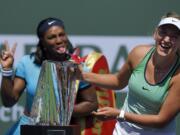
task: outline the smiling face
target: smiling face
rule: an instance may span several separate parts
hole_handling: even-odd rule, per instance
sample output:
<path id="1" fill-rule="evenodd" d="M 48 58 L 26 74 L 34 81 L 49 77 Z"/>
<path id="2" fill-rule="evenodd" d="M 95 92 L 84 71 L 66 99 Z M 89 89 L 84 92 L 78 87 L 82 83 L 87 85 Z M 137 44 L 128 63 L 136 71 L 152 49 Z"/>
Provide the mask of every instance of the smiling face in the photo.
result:
<path id="1" fill-rule="evenodd" d="M 45 32 L 44 37 L 42 40 L 43 42 L 43 46 L 46 53 L 46 56 L 49 58 L 47 59 L 55 60 L 59 58 L 64 57 L 65 53 L 67 52 L 68 40 L 67 36 L 64 29 L 62 27 L 58 26 L 53 26 L 51 27 Z"/>
<path id="2" fill-rule="evenodd" d="M 159 55 L 164 56 L 172 55 L 173 54 L 177 52 L 178 48 L 180 48 L 180 31 L 176 26 L 169 24 L 165 24 L 167 25 L 163 25 L 157 28 L 154 34 L 154 38 L 156 42 L 157 47 L 157 51 Z"/>

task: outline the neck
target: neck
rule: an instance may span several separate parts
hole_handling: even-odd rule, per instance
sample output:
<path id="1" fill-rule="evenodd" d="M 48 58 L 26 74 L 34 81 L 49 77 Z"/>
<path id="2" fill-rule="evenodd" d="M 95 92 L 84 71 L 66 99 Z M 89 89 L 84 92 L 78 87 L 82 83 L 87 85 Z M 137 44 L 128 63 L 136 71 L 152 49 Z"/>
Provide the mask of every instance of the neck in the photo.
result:
<path id="1" fill-rule="evenodd" d="M 175 61 L 176 63 L 177 56 L 178 55 L 174 54 L 170 56 L 161 56 L 155 52 L 154 53 L 152 56 L 152 62 L 155 68 L 159 70 L 164 70 L 169 69 L 173 64 L 174 66 Z"/>

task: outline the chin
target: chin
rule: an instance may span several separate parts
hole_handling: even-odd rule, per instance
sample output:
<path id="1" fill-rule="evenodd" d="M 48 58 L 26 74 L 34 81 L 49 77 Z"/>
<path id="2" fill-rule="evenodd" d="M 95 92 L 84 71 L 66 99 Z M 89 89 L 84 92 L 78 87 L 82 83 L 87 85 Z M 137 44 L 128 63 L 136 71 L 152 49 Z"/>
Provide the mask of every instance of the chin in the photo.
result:
<path id="1" fill-rule="evenodd" d="M 169 56 L 171 54 L 172 50 L 171 48 L 169 49 L 165 49 L 161 47 L 160 46 L 157 50 L 158 55 L 159 55 L 163 57 Z"/>
<path id="2" fill-rule="evenodd" d="M 57 53 L 61 55 L 61 54 L 65 54 L 66 52 L 67 51 L 62 52 L 60 51 L 56 51 Z"/>

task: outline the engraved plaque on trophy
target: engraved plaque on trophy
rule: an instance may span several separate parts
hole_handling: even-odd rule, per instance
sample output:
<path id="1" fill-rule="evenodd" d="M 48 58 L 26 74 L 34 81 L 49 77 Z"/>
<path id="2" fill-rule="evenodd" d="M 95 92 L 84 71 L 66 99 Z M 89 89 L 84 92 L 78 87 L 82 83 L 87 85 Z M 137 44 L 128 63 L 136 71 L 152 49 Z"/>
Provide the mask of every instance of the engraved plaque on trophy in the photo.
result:
<path id="1" fill-rule="evenodd" d="M 75 76 L 75 72 L 77 68 L 77 64 L 74 63 L 69 61 L 62 62 L 48 61 L 44 61 L 42 65 L 42 66 L 37 86 L 36 90 L 36 94 L 34 98 L 30 116 L 32 120 L 33 125 L 48 125 L 53 126 L 51 125 L 67 126 L 69 125 L 73 110 L 77 91 L 77 85 L 78 81 L 77 81 Z"/>

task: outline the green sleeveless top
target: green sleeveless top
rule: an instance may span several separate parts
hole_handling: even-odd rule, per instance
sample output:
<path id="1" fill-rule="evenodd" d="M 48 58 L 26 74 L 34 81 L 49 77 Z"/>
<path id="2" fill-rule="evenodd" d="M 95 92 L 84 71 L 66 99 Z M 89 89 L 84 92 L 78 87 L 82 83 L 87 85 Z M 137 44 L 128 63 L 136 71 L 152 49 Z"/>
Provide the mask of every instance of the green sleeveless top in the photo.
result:
<path id="1" fill-rule="evenodd" d="M 157 114 L 159 111 L 161 107 L 161 106 L 165 99 L 168 93 L 169 83 L 173 75 L 180 63 L 179 56 L 175 63 L 162 81 L 156 84 L 149 84 L 145 77 L 145 72 L 147 64 L 152 55 L 155 50 L 155 46 L 154 48 L 153 46 L 143 59 L 133 71 L 128 84 L 129 91 L 125 100 L 125 102 L 123 106 L 123 108 L 125 111 L 134 113 L 139 114 Z"/>

